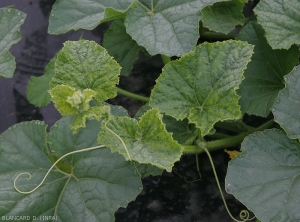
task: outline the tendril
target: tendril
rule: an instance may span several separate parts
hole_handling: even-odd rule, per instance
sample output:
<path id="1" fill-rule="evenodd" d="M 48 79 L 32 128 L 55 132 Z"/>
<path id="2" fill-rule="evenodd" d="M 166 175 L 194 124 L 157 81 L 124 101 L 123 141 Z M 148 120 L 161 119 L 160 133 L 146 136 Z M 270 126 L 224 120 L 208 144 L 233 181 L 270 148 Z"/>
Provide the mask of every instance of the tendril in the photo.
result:
<path id="1" fill-rule="evenodd" d="M 239 216 L 241 219 L 242 220 L 238 220 L 233 217 L 229 209 L 227 204 L 222 190 L 220 185 L 219 181 L 214 165 L 213 161 L 209 152 L 203 143 L 199 142 L 198 141 L 197 146 L 205 151 L 208 156 L 209 160 L 211 164 L 216 181 L 217 185 L 219 190 L 225 207 L 228 214 L 232 219 L 233 220 L 237 222 L 244 222 L 253 220 L 256 217 L 249 218 L 250 216 L 250 214 L 248 210 L 242 210 L 239 215 Z"/>
<path id="2" fill-rule="evenodd" d="M 131 160 L 131 159 L 128 149 L 126 145 L 122 139 L 121 137 L 108 127 L 107 126 L 106 124 L 105 126 L 107 129 L 108 130 L 118 138 L 121 142 L 124 147 L 127 154 L 128 155 L 128 159 Z"/>
<path id="3" fill-rule="evenodd" d="M 29 194 L 33 192 L 39 188 L 44 182 L 47 177 L 51 171 L 59 161 L 63 159 L 63 158 L 72 154 L 89 151 L 105 147 L 104 145 L 99 145 L 101 146 L 97 146 L 83 149 L 70 152 L 66 154 L 61 157 L 56 161 L 53 164 L 49 169 L 40 183 L 33 189 L 29 191 L 22 191 L 17 188 L 16 182 L 17 180 L 20 176 L 25 174 L 28 175 L 28 178 L 25 179 L 29 180 L 33 177 L 32 176 L 30 173 L 26 172 L 20 173 L 14 180 L 14 187 L 17 192 L 24 194 Z"/>

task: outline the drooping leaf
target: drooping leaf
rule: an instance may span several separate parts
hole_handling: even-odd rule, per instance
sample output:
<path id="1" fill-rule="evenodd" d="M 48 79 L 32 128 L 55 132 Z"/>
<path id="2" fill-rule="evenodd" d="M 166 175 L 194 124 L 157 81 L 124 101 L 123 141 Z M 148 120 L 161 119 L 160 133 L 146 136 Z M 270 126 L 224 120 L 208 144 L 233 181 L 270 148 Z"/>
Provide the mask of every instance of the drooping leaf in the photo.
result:
<path id="1" fill-rule="evenodd" d="M 94 99 L 99 102 L 102 102 L 108 99 L 116 96 L 117 90 L 116 85 L 119 81 L 119 75 L 121 67 L 118 64 L 107 52 L 103 47 L 92 41 L 82 40 L 78 41 L 67 41 L 64 45 L 63 49 L 58 53 L 55 65 L 55 74 L 50 83 L 50 90 L 59 85 L 67 85 L 81 91 L 88 89 L 92 90 L 96 92 Z"/>
<path id="2" fill-rule="evenodd" d="M 264 32 L 261 26 L 255 22 L 250 22 L 242 29 L 238 37 L 239 40 L 246 41 L 250 44 L 254 45 L 254 53 L 251 60 L 246 69 L 244 74 L 245 78 L 242 82 L 238 91 L 237 91 L 241 98 L 240 100 L 241 110 L 249 114 L 253 114 L 265 117 L 270 113 L 270 110 L 274 103 L 279 91 L 284 88 L 284 80 L 283 76 L 291 72 L 294 66 L 298 64 L 299 54 L 299 50 L 295 45 L 288 50 L 273 50 L 268 44 L 264 36 Z"/>
<path id="3" fill-rule="evenodd" d="M 299 93 L 300 89 L 300 69 L 298 65 L 290 74 L 285 76 L 286 85 L 284 89 L 280 91 L 278 96 L 272 109 L 274 116 L 274 120 L 281 125 L 281 127 L 285 130 L 289 137 L 293 139 L 300 138 L 300 116 L 299 109 L 300 97 Z"/>
<path id="4" fill-rule="evenodd" d="M 241 118 L 241 112 L 238 103 L 239 96 L 235 92 L 243 78 L 243 72 L 252 54 L 253 47 L 245 42 L 235 41 L 224 41 L 226 42 L 208 43 L 204 43 L 199 46 L 193 51 L 185 55 L 179 60 L 170 62 L 164 67 L 161 76 L 159 77 L 150 97 L 150 106 L 157 108 L 161 111 L 179 120 L 188 118 L 190 123 L 194 123 L 196 127 L 200 129 L 203 136 L 208 134 L 216 122 L 227 120 L 235 120 Z"/>
<path id="5" fill-rule="evenodd" d="M 158 176 L 162 175 L 162 174 L 164 170 L 156 166 L 149 164 L 142 164 L 138 162 L 134 162 L 134 165 L 138 172 L 141 177 L 141 178 L 145 178 L 151 176 Z"/>
<path id="6" fill-rule="evenodd" d="M 210 5 L 221 0 L 175 0 L 171 1 L 167 0 L 154 1 L 148 0 L 140 0 L 136 3 L 138 7 L 128 10 L 125 22 L 126 30 L 138 44 L 146 48 L 146 49 L 151 55 L 160 54 L 168 56 L 179 56 L 192 50 L 196 45 L 199 35 L 199 21 L 202 17 L 200 12 L 205 6 Z"/>
<path id="7" fill-rule="evenodd" d="M 286 222 L 299 221 L 300 215 L 299 187 L 300 183 L 299 173 L 300 171 L 300 146 L 297 141 L 289 139 L 283 131 L 273 129 L 255 133 L 245 138 L 242 144 L 242 153 L 229 162 L 228 171 L 225 181 L 227 192 L 233 195 L 245 205 L 249 210 L 253 211 L 257 218 L 262 221 L 282 221 Z"/>
<path id="8" fill-rule="evenodd" d="M 162 122 L 162 115 L 158 113 L 158 109 L 151 109 L 142 116 L 139 122 L 135 119 L 127 117 L 115 117 L 105 123 L 105 124 L 100 131 L 98 137 L 98 143 L 107 145 L 113 152 L 117 152 L 121 154 L 128 160 L 133 160 L 143 164 L 151 164 L 171 172 L 174 162 L 178 161 L 182 153 L 182 147 L 177 142 L 173 140 L 171 134 L 166 131 L 165 126 Z"/>
<path id="9" fill-rule="evenodd" d="M 48 64 L 45 68 L 45 71 L 43 75 L 39 77 L 31 77 L 31 78 L 28 84 L 27 90 L 26 92 L 28 101 L 36 106 L 40 107 L 45 106 L 50 103 L 51 99 L 51 97 L 48 91 L 49 89 L 49 83 L 53 77 L 54 76 L 55 62 L 56 58 L 55 56 Z"/>
<path id="10" fill-rule="evenodd" d="M 65 33 L 72 30 L 84 29 L 91 30 L 93 29 L 102 22 L 125 17 L 125 12 L 131 7 L 132 7 L 135 1 L 133 0 L 116 0 L 112 1 L 108 0 L 59 0 L 52 6 L 52 10 L 50 15 L 48 33 L 51 34 L 58 34 Z"/>
<path id="11" fill-rule="evenodd" d="M 124 19 L 120 19 L 113 22 L 108 30 L 105 34 L 103 40 L 103 45 L 107 50 L 110 55 L 114 57 L 116 61 L 122 66 L 121 75 L 128 76 L 130 73 L 133 66 L 133 64 L 137 59 L 138 57 L 139 47 L 137 44 L 126 31 L 126 29 L 124 25 Z"/>
<path id="12" fill-rule="evenodd" d="M 266 30 L 266 37 L 269 43 L 273 49 L 288 49 L 294 44 L 300 44 L 300 34 L 298 31 L 300 27 L 300 17 L 299 13 L 300 7 L 300 0 L 265 0 L 259 2 L 254 11 L 257 15 L 257 19 L 259 24 Z"/>
<path id="13" fill-rule="evenodd" d="M 79 128 L 83 128 L 86 127 L 86 121 L 88 120 L 92 120 L 92 119 L 100 121 L 102 117 L 103 118 L 106 118 L 107 116 L 110 112 L 110 107 L 108 106 L 95 106 L 97 107 L 92 107 L 83 112 L 76 114 L 75 118 L 72 123 L 71 126 L 71 131 L 72 129 L 73 133 L 77 133 L 79 129 Z"/>
<path id="14" fill-rule="evenodd" d="M 9 50 L 12 45 L 18 42 L 21 38 L 20 27 L 25 22 L 26 14 L 18 10 L 11 8 L 0 8 L 0 64 L 0 77 L 10 78 L 13 76 L 16 65 L 14 57 L 10 54 Z"/>
<path id="15" fill-rule="evenodd" d="M 245 21 L 245 18 L 243 14 L 243 10 L 244 6 L 248 1 L 249 0 L 231 0 L 233 1 L 223 2 L 218 2 L 211 6 L 208 6 L 204 8 L 201 12 L 203 16 L 202 21 L 203 25 L 213 31 L 218 32 L 224 33 L 228 34 L 230 32 L 238 25 L 243 25 Z"/>
<path id="16" fill-rule="evenodd" d="M 78 153 L 68 157 L 66 159 L 72 170 L 71 174 L 53 169 L 42 186 L 32 193 L 28 194 L 22 194 L 17 192 L 14 187 L 14 180 L 19 173 L 27 172 L 33 176 L 29 181 L 26 175 L 21 175 L 16 182 L 16 187 L 22 191 L 28 191 L 38 185 L 52 164 L 48 157 L 46 150 L 46 141 L 55 155 L 60 156 L 68 152 L 77 150 L 96 145 L 97 130 L 101 126 L 97 121 L 89 122 L 86 129 L 82 130 L 76 135 L 72 134 L 69 127 L 72 118 L 63 118 L 52 127 L 48 137 L 46 131 L 46 126 L 40 122 L 30 122 L 16 125 L 2 134 L 0 140 L 0 200 L 1 204 L 0 211 L 0 216 L 29 216 L 30 220 L 34 220 L 34 216 L 56 216 L 62 221 L 73 221 L 77 222 L 88 221 L 114 221 L 114 212 L 120 207 L 124 207 L 139 194 L 141 187 L 141 182 L 138 174 L 133 166 L 129 163 L 119 154 L 112 154 L 108 148 L 100 149 L 83 153 Z"/>
<path id="17" fill-rule="evenodd" d="M 181 120 L 176 120 L 176 119 L 172 117 L 167 115 L 163 115 L 162 122 L 166 125 L 166 129 L 167 131 L 172 133 L 172 138 L 177 141 L 181 144 L 191 145 L 194 141 L 198 133 L 198 131 L 193 124 L 189 124 L 187 119 Z M 139 110 L 134 117 L 139 120 L 151 107 L 147 104 L 143 106 L 139 109 Z"/>

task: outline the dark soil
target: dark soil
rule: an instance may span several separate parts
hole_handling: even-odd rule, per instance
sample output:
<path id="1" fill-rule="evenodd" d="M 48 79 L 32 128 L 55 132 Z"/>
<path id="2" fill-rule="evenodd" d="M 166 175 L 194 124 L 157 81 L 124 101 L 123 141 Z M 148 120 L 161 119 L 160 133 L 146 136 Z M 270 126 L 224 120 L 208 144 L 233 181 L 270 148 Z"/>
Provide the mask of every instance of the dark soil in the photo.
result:
<path id="1" fill-rule="evenodd" d="M 83 37 L 101 43 L 103 34 L 108 27 L 109 23 L 101 25 L 94 31 L 79 31 L 57 36 L 52 36 L 47 34 L 48 17 L 54 0 L 22 0 L 0 0 L 0 7 L 11 5 L 27 14 L 27 18 L 22 28 L 23 39 L 12 48 L 11 52 L 16 58 L 17 68 L 13 79 L 0 79 L 0 133 L 15 123 L 36 119 L 43 120 L 50 126 L 61 117 L 52 105 L 42 108 L 38 108 L 28 103 L 26 96 L 26 88 L 30 77 L 42 75 L 44 68 L 52 57 L 59 51 L 66 40 L 78 40 L 81 34 L 84 33 Z M 143 180 L 144 188 L 136 200 L 130 203 L 126 209 L 122 208 L 115 213 L 117 222 L 197 222 L 232 221 L 225 210 L 210 164 L 206 155 L 202 153 L 199 157 L 200 168 L 202 179 L 194 182 L 187 182 L 200 179 L 196 169 L 195 156 L 191 155 L 183 156 L 180 161 L 175 164 L 176 172 L 169 173 L 165 172 L 162 176 L 150 177 Z M 135 64 L 133 71 L 128 77 L 120 77 L 120 88 L 148 97 L 156 79 L 159 75 L 163 64 L 159 56 L 151 57 L 141 54 L 139 59 Z M 127 109 L 130 116 L 134 115 L 144 103 L 119 95 L 108 102 L 119 105 Z M 222 187 L 224 187 L 224 180 L 227 168 L 228 156 L 222 151 L 212 153 Z M 237 215 L 244 208 L 232 195 L 224 194 L 233 215 Z"/>

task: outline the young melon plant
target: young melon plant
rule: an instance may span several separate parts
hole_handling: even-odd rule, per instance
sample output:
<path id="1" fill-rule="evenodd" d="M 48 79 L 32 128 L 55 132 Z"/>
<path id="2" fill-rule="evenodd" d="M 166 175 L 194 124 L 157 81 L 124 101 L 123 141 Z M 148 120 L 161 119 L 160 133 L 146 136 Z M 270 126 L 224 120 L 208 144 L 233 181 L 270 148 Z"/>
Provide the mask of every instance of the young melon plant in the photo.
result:
<path id="1" fill-rule="evenodd" d="M 52 9 L 48 30 L 49 34 L 59 34 L 78 29 L 93 29 L 102 22 L 113 21 L 104 37 L 103 46 L 93 41 L 82 40 L 65 42 L 64 46 L 50 62 L 41 77 L 32 77 L 27 90 L 28 100 L 37 106 L 44 106 L 51 102 L 63 116 L 47 133 L 45 123 L 37 121 L 16 124 L 0 136 L 0 214 L 5 219 L 18 220 L 13 216 L 28 216 L 32 219 L 42 215 L 50 221 L 114 221 L 114 212 L 120 207 L 126 207 L 142 190 L 141 178 L 151 175 L 159 175 L 165 170 L 169 172 L 183 154 L 197 154 L 235 146 L 241 144 L 241 153 L 229 162 L 224 188 L 239 200 L 263 222 L 275 221 L 279 222 L 300 221 L 300 143 L 300 115 L 298 111 L 300 102 L 299 40 L 300 0 L 261 0 L 254 9 L 253 15 L 249 18 L 244 18 L 243 11 L 246 0 L 129 0 L 117 1 L 95 0 L 57 0 Z M 160 54 L 165 64 L 149 98 L 133 94 L 117 87 L 120 75 L 129 75 L 140 50 L 152 56 Z M 1 16 L 1 36 L 7 36 L 0 43 L 0 66 L 2 75 L 9 76 L 6 64 L 12 60 L 7 48 L 19 39 L 18 29 L 26 16 L 17 11 L 12 17 L 10 9 L 3 9 Z M 146 102 L 135 117 L 130 117 L 122 107 L 110 105 L 105 101 L 115 97 L 119 93 Z M 254 120 L 260 119 L 261 125 L 254 127 L 244 120 L 246 115 L 252 115 Z M 236 36 L 230 32 L 237 26 L 242 28 Z M 247 217 L 241 221 L 251 220 Z M 211 41 L 205 42 L 208 37 Z"/>

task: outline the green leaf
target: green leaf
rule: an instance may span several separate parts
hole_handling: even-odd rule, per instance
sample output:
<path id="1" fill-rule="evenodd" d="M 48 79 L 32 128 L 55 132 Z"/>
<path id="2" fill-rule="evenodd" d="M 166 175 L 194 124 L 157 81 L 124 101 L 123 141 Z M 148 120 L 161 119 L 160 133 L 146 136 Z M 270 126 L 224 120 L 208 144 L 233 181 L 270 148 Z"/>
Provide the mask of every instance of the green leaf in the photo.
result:
<path id="1" fill-rule="evenodd" d="M 262 221 L 282 221 L 286 222 L 299 221 L 300 215 L 299 186 L 300 182 L 299 178 L 300 166 L 300 146 L 297 141 L 289 139 L 283 131 L 273 129 L 255 133 L 245 138 L 242 144 L 242 153 L 229 162 L 228 171 L 225 181 L 227 192 L 233 195 L 245 205 L 249 210 L 253 211 L 257 218 Z"/>
<path id="2" fill-rule="evenodd" d="M 43 75 L 39 77 L 31 77 L 29 82 L 28 85 L 26 93 L 27 93 L 27 97 L 28 101 L 36 106 L 40 107 L 45 106 L 51 102 L 51 97 L 48 91 L 49 89 L 49 83 L 53 77 L 54 76 L 55 62 L 56 58 L 55 56 L 48 64 L 45 68 L 45 70 L 44 75 Z"/>
<path id="3" fill-rule="evenodd" d="M 172 133 L 172 138 L 177 141 L 181 144 L 191 145 L 194 141 L 197 135 L 198 135 L 198 131 L 195 127 L 194 125 L 188 124 L 188 120 L 186 119 L 179 121 L 172 117 L 167 115 L 163 115 L 163 119 L 162 120 L 165 125 L 166 125 L 166 129 L 167 131 Z M 143 106 L 139 109 L 139 110 L 133 118 L 140 119 L 145 112 L 152 108 L 147 104 Z"/>
<path id="4" fill-rule="evenodd" d="M 72 87 L 65 85 L 59 85 L 50 90 L 51 98 L 59 112 L 63 115 L 73 115 L 77 114 L 80 110 L 79 111 L 79 107 L 75 107 L 75 104 L 71 104 L 73 103 L 67 101 L 68 99 L 71 100 L 73 96 L 74 97 L 76 98 L 76 94 L 74 93 L 78 93 L 82 94 L 82 99 L 81 101 L 79 96 L 77 97 L 79 97 L 77 102 L 79 103 L 79 101 L 81 106 L 83 102 L 86 104 L 88 102 L 84 100 L 85 99 L 82 92 L 81 91 L 77 91 Z M 91 97 L 87 99 L 89 103 L 91 101 L 92 97 Z"/>
<path id="5" fill-rule="evenodd" d="M 196 47 L 195 50 L 185 55 L 179 60 L 170 62 L 164 67 L 161 76 L 159 77 L 150 97 L 150 106 L 157 108 L 161 111 L 179 120 L 183 120 L 184 118 L 188 118 L 190 123 L 194 123 L 200 129 L 203 136 L 208 134 L 216 122 L 227 120 L 236 120 L 242 117 L 238 101 L 239 97 L 235 92 L 243 78 L 243 72 L 252 54 L 253 47 L 245 42 L 235 41 L 224 41 L 226 42 L 208 43 L 204 43 Z"/>
<path id="6" fill-rule="evenodd" d="M 248 64 L 244 74 L 245 78 L 241 83 L 240 88 L 237 92 L 241 97 L 240 101 L 241 109 L 245 113 L 258 115 L 264 117 L 268 116 L 278 94 L 280 90 L 284 88 L 284 80 L 283 76 L 291 72 L 294 66 L 298 64 L 299 54 L 299 50 L 295 45 L 288 50 L 273 50 L 268 44 L 264 36 L 264 31 L 260 25 L 255 22 L 250 22 L 242 29 L 238 37 L 239 40 L 246 41 L 250 44 L 254 45 L 254 53 L 252 57 L 252 61 Z"/>
<path id="7" fill-rule="evenodd" d="M 103 42 L 103 46 L 107 49 L 109 54 L 114 57 L 116 61 L 122 66 L 121 75 L 128 76 L 130 73 L 133 66 L 133 64 L 137 59 L 138 57 L 139 47 L 136 42 L 132 39 L 130 35 L 127 34 L 124 24 L 124 20 L 120 19 L 115 21 L 111 24 L 109 29 L 107 31 L 104 36 Z"/>
<path id="8" fill-rule="evenodd" d="M 108 99 L 116 96 L 117 90 L 116 85 L 119 81 L 119 75 L 121 67 L 118 64 L 107 52 L 103 47 L 92 41 L 82 40 L 78 41 L 67 41 L 64 45 L 63 49 L 58 53 L 55 65 L 55 75 L 50 84 L 50 90 L 59 85 L 67 85 L 74 88 L 76 91 L 78 90 L 82 91 L 88 89 L 92 90 L 96 92 L 94 99 L 99 102 L 102 102 Z"/>
<path id="9" fill-rule="evenodd" d="M 164 170 L 153 165 L 149 164 L 141 164 L 137 162 L 134 162 L 134 165 L 138 172 L 141 177 L 141 178 L 145 178 L 151 176 L 158 176 L 162 175 L 162 174 Z"/>
<path id="10" fill-rule="evenodd" d="M 37 186 L 40 182 L 52 164 L 48 158 L 46 152 L 46 141 L 54 153 L 59 156 L 75 150 L 80 150 L 84 148 L 96 145 L 96 140 L 97 134 L 100 124 L 94 121 L 87 124 L 87 129 L 81 130 L 76 136 L 71 132 L 69 126 L 73 118 L 63 118 L 52 127 L 48 137 L 46 131 L 46 126 L 40 122 L 30 122 L 16 125 L 2 134 L 0 140 L 0 200 L 1 204 L 0 211 L 0 216 L 29 216 L 30 220 L 34 220 L 32 216 L 56 216 L 61 221 L 72 221 L 76 222 L 89 221 L 114 221 L 114 212 L 120 207 L 124 207 L 140 193 L 141 183 L 140 178 L 134 167 L 120 155 L 116 154 L 112 154 L 108 148 L 104 148 L 96 150 L 74 154 L 65 158 L 72 169 L 71 173 L 65 173 L 56 169 L 51 171 L 43 185 L 33 192 L 29 194 L 22 194 L 17 192 L 14 187 L 14 180 L 19 173 L 27 172 L 33 176 L 29 181 L 26 175 L 20 176 L 16 183 L 17 188 L 23 191 L 27 191 Z"/>
<path id="11" fill-rule="evenodd" d="M 139 0 L 137 3 L 137 8 L 133 8 L 128 10 L 125 22 L 126 30 L 138 44 L 146 48 L 146 49 L 151 55 L 160 54 L 168 56 L 179 56 L 192 50 L 196 46 L 199 35 L 199 21 L 202 17 L 200 11 L 206 6 L 222 0 L 175 0 L 171 1 L 167 0 L 154 1 L 146 0 Z"/>
<path id="12" fill-rule="evenodd" d="M 273 49 L 288 49 L 294 44 L 300 44 L 300 33 L 298 32 L 300 25 L 300 17 L 299 13 L 300 7 L 300 0 L 265 0 L 259 2 L 254 11 L 257 15 L 257 19 L 259 24 L 266 30 L 266 37 L 269 43 Z"/>
<path id="13" fill-rule="evenodd" d="M 196 129 L 194 124 L 189 124 L 187 119 L 181 120 L 177 120 L 174 118 L 170 116 L 164 115 L 163 118 L 163 123 L 166 124 L 166 129 L 167 131 L 172 133 L 172 135 L 173 139 L 177 141 L 181 144 L 192 145 L 197 136 L 198 130 Z"/>
<path id="14" fill-rule="evenodd" d="M 208 6 L 204 8 L 201 12 L 203 16 L 202 21 L 203 25 L 213 31 L 227 34 L 233 30 L 237 25 L 243 25 L 245 21 L 245 18 L 243 14 L 243 10 L 244 6 L 248 1 L 249 0 L 231 0 L 233 1 L 225 2 L 218 2 L 211 6 Z"/>
<path id="15" fill-rule="evenodd" d="M 106 118 L 107 116 L 110 112 L 110 107 L 108 106 L 102 106 L 98 107 L 98 106 L 96 107 L 92 107 L 85 111 L 80 113 L 76 114 L 75 118 L 72 123 L 71 126 L 71 131 L 72 129 L 73 133 L 77 133 L 80 127 L 81 128 L 85 128 L 86 126 L 86 121 L 88 120 L 92 120 L 92 119 L 100 121 L 101 118 Z"/>
<path id="16" fill-rule="evenodd" d="M 133 7 L 135 1 L 133 0 L 112 1 L 108 0 L 57 0 L 55 4 L 53 5 L 49 21 L 48 34 L 58 34 L 65 33 L 71 30 L 85 29 L 90 30 L 94 29 L 98 25 L 102 22 L 125 17 L 125 12 L 131 7 Z"/>
<path id="17" fill-rule="evenodd" d="M 285 76 L 286 85 L 284 89 L 280 91 L 278 96 L 272 109 L 274 116 L 274 120 L 281 125 L 281 126 L 287 133 L 289 137 L 293 139 L 300 138 L 300 116 L 299 109 L 300 97 L 298 92 L 300 91 L 300 69 L 298 65 L 290 74 Z"/>
<path id="18" fill-rule="evenodd" d="M 106 122 L 104 126 L 100 131 L 98 137 L 98 141 L 100 144 L 104 144 L 108 147 L 110 147 L 113 152 L 118 152 L 124 156 L 128 160 L 132 160 L 146 164 L 151 164 L 160 168 L 165 169 L 170 172 L 174 163 L 179 160 L 182 154 L 182 147 L 177 142 L 173 140 L 171 134 L 166 131 L 165 126 L 162 122 L 162 115 L 158 113 L 158 109 L 151 109 L 142 116 L 139 122 L 135 119 L 127 117 L 116 117 Z"/>
<path id="19" fill-rule="evenodd" d="M 18 10 L 10 8 L 0 8 L 0 31 L 1 29 L 0 36 L 0 77 L 10 78 L 13 76 L 16 64 L 15 65 L 15 60 L 8 50 L 9 50 L 12 45 L 18 42 L 21 38 L 20 27 L 25 22 L 26 14 Z"/>

